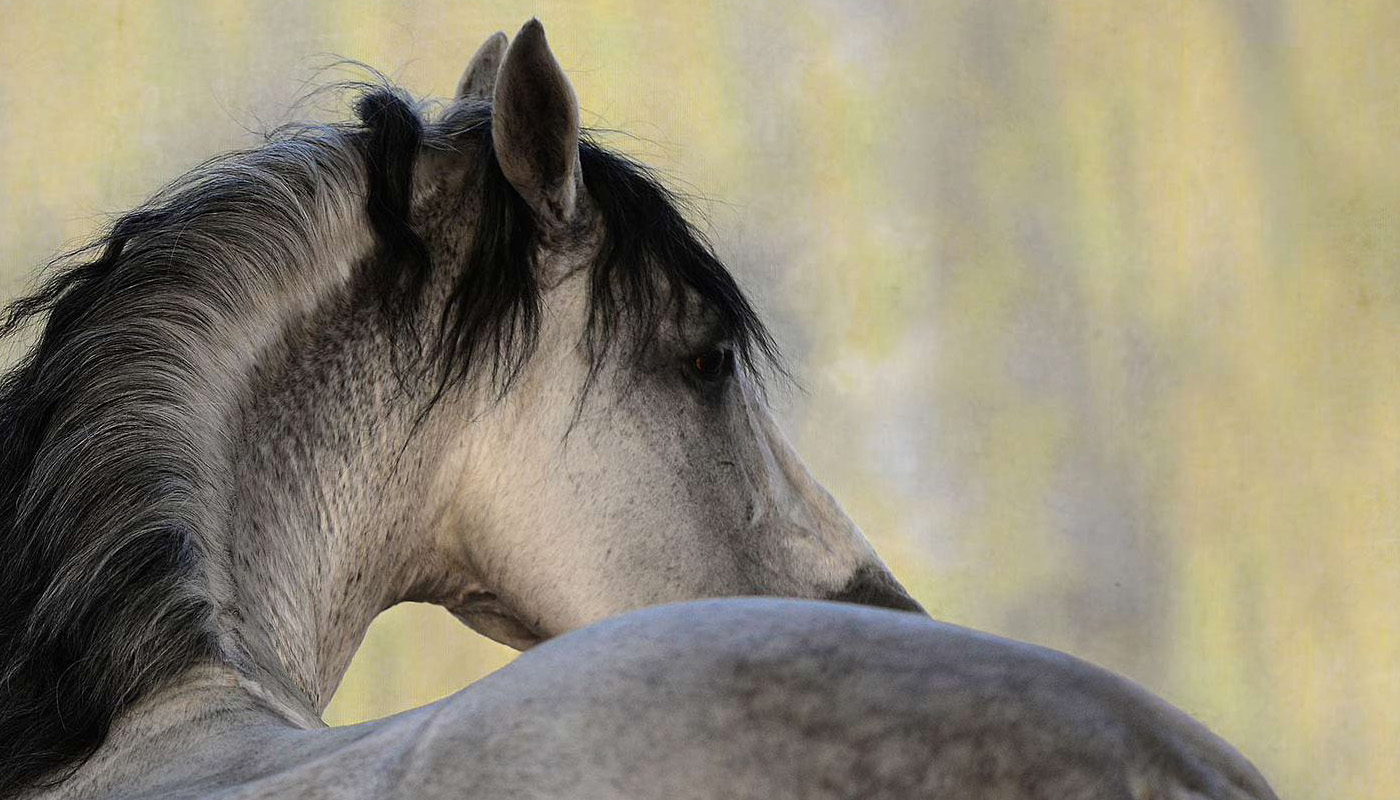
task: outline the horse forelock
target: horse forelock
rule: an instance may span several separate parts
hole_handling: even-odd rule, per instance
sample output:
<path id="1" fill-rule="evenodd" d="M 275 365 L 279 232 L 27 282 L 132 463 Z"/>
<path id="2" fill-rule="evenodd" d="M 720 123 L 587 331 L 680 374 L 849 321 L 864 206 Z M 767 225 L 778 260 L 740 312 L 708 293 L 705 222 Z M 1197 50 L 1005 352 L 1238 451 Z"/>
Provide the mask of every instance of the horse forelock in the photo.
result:
<path id="1" fill-rule="evenodd" d="M 121 710 L 200 661 L 237 661 L 243 656 L 215 624 L 231 582 L 224 543 L 232 418 L 256 357 L 297 313 L 306 313 L 333 286 L 354 286 L 375 296 L 385 321 L 438 383 L 427 406 L 464 381 L 491 381 L 503 397 L 536 348 L 542 290 L 534 271 L 538 232 L 528 209 L 501 172 L 492 149 L 489 104 L 458 103 L 439 124 L 427 124 L 413 103 L 394 89 L 368 91 L 357 108 L 361 124 L 295 128 L 262 147 L 209 161 L 118 221 L 97 242 L 65 259 L 36 293 L 12 303 L 0 335 L 12 334 L 30 319 L 48 314 L 36 346 L 0 383 L 0 584 L 8 589 L 0 614 L 0 795 L 59 780 L 94 752 Z M 643 342 L 692 299 L 709 310 L 747 364 L 781 368 L 773 341 L 738 286 L 679 208 L 680 202 L 648 169 L 586 137 L 579 145 L 584 184 L 601 226 L 601 246 L 591 267 L 586 341 L 594 373 L 620 339 Z M 416 225 L 424 200 L 415 196 L 415 165 L 422 152 L 455 151 L 467 159 L 475 214 L 464 264 L 434 264 L 429 234 Z M 446 302 L 428 319 L 424 295 L 447 269 Z"/>

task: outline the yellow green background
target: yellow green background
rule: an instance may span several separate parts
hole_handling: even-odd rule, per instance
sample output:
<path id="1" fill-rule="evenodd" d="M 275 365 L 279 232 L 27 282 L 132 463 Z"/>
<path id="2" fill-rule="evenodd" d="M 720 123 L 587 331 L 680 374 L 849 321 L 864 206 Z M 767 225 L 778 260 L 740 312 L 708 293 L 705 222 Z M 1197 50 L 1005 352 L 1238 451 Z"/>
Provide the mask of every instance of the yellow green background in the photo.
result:
<path id="1" fill-rule="evenodd" d="M 323 99 L 294 108 L 310 87 L 354 74 L 320 69 L 341 55 L 375 65 L 417 94 L 446 95 L 482 38 L 538 14 L 578 90 L 588 124 L 632 132 L 608 140 L 660 167 L 673 185 L 695 195 L 720 248 L 773 322 L 803 384 L 774 397 L 781 417 L 811 465 L 938 617 L 1067 650 L 1128 674 L 1203 720 L 1253 758 L 1286 799 L 1400 797 L 1400 5 L 1391 0 L 1151 2 L 655 2 L 304 2 L 227 0 L 220 2 L 0 2 L 0 296 L 18 294 L 37 266 L 210 155 L 256 143 L 255 132 L 299 117 L 335 118 Z M 511 657 L 434 609 L 406 606 L 379 619 L 327 715 L 335 724 L 383 715 L 451 692 Z"/>

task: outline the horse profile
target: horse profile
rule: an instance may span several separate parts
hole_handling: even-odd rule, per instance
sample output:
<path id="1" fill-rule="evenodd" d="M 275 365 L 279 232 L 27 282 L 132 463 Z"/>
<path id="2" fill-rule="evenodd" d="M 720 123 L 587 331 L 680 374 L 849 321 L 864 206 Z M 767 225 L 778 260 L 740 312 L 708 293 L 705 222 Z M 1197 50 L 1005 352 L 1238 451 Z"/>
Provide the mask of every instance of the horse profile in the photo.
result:
<path id="1" fill-rule="evenodd" d="M 1194 722 L 1128 683 L 1063 656 L 934 623 L 921 615 L 779 600 L 686 601 L 755 594 L 921 611 L 783 439 L 764 402 L 760 376 L 777 362 L 772 340 L 738 286 L 648 170 L 582 135 L 573 91 L 534 21 L 510 44 L 498 33 L 473 58 L 454 101 L 433 120 L 395 89 L 367 91 L 356 124 L 293 128 L 259 148 L 208 162 L 114 224 L 86 261 L 70 265 L 12 308 L 5 332 L 47 312 L 38 344 L 0 386 L 0 586 L 0 796 L 105 797 L 522 797 L 1047 796 L 1273 797 L 1245 760 Z M 441 604 L 485 636 L 531 652 L 482 683 L 422 710 L 331 731 L 319 718 L 373 617 L 405 599 Z"/>

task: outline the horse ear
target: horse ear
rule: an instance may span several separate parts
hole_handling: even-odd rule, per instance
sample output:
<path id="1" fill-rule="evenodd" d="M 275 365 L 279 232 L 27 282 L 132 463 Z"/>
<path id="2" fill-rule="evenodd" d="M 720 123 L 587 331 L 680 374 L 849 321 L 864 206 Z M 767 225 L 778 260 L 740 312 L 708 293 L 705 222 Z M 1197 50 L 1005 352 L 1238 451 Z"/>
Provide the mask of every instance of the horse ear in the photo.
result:
<path id="1" fill-rule="evenodd" d="M 548 46 L 542 24 L 532 18 L 509 45 L 495 85 L 492 136 L 496 154 L 502 172 L 535 213 L 537 220 L 546 226 L 567 226 L 575 215 L 581 181 L 579 166 L 579 108 L 572 86 Z"/>
<path id="2" fill-rule="evenodd" d="M 458 99 L 490 100 L 492 96 L 501 64 L 505 54 L 508 42 L 506 35 L 502 32 L 497 32 L 486 39 L 471 59 L 458 84 L 456 95 Z"/>

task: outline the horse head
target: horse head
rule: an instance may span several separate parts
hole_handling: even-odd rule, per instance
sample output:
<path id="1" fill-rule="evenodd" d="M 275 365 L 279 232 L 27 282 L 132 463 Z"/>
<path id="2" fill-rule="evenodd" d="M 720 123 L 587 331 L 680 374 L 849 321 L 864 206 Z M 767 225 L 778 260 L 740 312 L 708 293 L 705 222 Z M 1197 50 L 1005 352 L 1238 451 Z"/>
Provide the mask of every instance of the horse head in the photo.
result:
<path id="1" fill-rule="evenodd" d="M 472 141 L 421 157 L 415 181 L 433 189 L 419 217 L 451 220 L 451 207 L 473 211 L 424 234 L 429 253 L 447 256 L 464 237 L 496 241 L 521 238 L 515 256 L 501 256 L 501 284 L 513 287 L 520 304 L 494 321 L 495 333 L 473 342 L 479 370 L 494 372 L 497 381 L 467 375 L 462 388 L 430 413 L 463 423 L 441 440 L 446 452 L 433 482 L 434 534 L 459 576 L 471 576 L 449 603 L 453 611 L 479 631 L 519 647 L 620 612 L 665 602 L 738 594 L 841 599 L 898 609 L 919 610 L 832 495 L 813 477 L 778 428 L 763 395 L 763 373 L 778 363 L 771 338 L 733 278 L 678 210 L 676 200 L 643 169 L 581 136 L 578 102 L 538 23 L 531 21 L 508 47 L 500 33 L 487 40 L 465 73 L 456 103 L 440 124 Z M 517 230 L 486 230 L 481 217 Z M 487 323 L 458 316 L 462 328 Z"/>
<path id="2" fill-rule="evenodd" d="M 782 438 L 765 403 L 761 377 L 778 363 L 771 339 L 735 281 L 648 170 L 581 133 L 576 97 L 534 21 L 511 44 L 492 36 L 464 74 L 458 96 L 435 118 L 391 87 L 370 88 L 360 99 L 358 124 L 289 127 L 254 149 L 210 160 L 119 220 L 0 321 L 0 336 L 47 313 L 37 345 L 0 383 L 0 583 L 8 587 L 0 634 L 0 793 L 87 757 L 130 704 L 205 667 L 242 682 L 286 719 L 314 725 L 375 615 L 405 599 L 442 604 L 485 635 L 520 648 L 614 614 L 661 603 L 733 595 L 839 599 L 917 611 L 860 532 Z"/>

